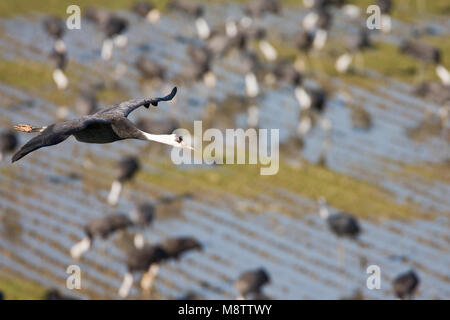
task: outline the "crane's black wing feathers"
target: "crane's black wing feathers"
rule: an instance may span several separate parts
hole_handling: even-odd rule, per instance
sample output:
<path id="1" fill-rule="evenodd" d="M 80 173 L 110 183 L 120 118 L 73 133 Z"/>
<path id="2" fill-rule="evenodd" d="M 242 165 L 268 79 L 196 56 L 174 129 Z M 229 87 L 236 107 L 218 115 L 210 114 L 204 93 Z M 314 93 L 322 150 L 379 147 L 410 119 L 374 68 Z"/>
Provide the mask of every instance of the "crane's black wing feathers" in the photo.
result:
<path id="1" fill-rule="evenodd" d="M 28 141 L 19 151 L 15 153 L 12 159 L 12 162 L 16 162 L 28 154 L 40 148 L 55 145 L 61 143 L 69 137 L 74 133 L 80 131 L 84 129 L 89 125 L 95 123 L 104 123 L 108 122 L 105 120 L 87 116 L 88 117 L 84 117 L 60 123 L 53 124 L 49 126 L 37 136 Z"/>
<path id="2" fill-rule="evenodd" d="M 139 99 L 131 100 L 121 103 L 114 107 L 104 110 L 99 113 L 110 112 L 118 112 L 122 116 L 126 117 L 133 111 L 141 106 L 145 106 L 147 109 L 150 105 L 157 106 L 159 102 L 164 101 L 169 101 L 173 99 L 177 92 L 177 88 L 175 86 L 169 95 L 162 97 L 155 98 L 151 99 Z"/>

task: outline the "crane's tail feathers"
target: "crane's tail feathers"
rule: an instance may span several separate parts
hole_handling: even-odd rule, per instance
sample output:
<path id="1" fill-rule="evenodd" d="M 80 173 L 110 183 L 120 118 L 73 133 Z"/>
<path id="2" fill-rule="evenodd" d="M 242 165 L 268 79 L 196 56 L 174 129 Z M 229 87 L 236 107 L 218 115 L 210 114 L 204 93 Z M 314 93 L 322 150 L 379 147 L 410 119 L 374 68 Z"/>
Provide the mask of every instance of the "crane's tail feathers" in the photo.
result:
<path id="1" fill-rule="evenodd" d="M 13 128 L 14 130 L 27 133 L 40 132 L 44 131 L 47 128 L 45 127 L 33 127 L 32 125 L 26 124 L 20 124 L 13 126 Z"/>
<path id="2" fill-rule="evenodd" d="M 174 87 L 169 95 L 168 95 L 164 97 L 159 98 L 151 99 L 148 104 L 145 105 L 145 107 L 149 108 L 149 104 L 152 104 L 153 106 L 157 106 L 160 101 L 168 101 L 172 100 L 175 96 L 177 92 L 177 87 Z"/>
<path id="3" fill-rule="evenodd" d="M 16 162 L 28 154 L 38 149 L 58 144 L 62 142 L 67 139 L 71 135 L 67 134 L 59 134 L 52 132 L 54 125 L 49 126 L 51 127 L 36 128 L 31 126 L 18 127 L 22 130 L 19 131 L 30 132 L 42 132 L 42 133 L 34 137 L 27 142 L 19 151 L 15 153 L 12 159 L 12 162 Z"/>

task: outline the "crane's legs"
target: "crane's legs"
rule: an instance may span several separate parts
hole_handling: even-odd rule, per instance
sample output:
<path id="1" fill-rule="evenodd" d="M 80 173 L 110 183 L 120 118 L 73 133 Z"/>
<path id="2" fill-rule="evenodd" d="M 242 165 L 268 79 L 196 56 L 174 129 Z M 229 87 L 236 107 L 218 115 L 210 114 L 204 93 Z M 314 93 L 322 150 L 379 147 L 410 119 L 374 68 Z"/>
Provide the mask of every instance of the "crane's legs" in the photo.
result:
<path id="1" fill-rule="evenodd" d="M 27 124 L 21 124 L 13 126 L 13 129 L 17 131 L 28 133 L 40 132 L 44 131 L 47 127 L 35 127 L 31 125 Z"/>
<path id="2" fill-rule="evenodd" d="M 118 293 L 120 297 L 125 298 L 129 295 L 129 292 L 133 284 L 134 278 L 133 280 L 133 275 L 129 272 L 127 272 L 124 277 L 123 281 Z"/>
<path id="3" fill-rule="evenodd" d="M 159 269 L 159 265 L 155 264 L 152 264 L 149 269 L 143 276 L 141 280 L 141 287 L 144 294 L 149 294 L 154 280 L 158 273 Z"/>

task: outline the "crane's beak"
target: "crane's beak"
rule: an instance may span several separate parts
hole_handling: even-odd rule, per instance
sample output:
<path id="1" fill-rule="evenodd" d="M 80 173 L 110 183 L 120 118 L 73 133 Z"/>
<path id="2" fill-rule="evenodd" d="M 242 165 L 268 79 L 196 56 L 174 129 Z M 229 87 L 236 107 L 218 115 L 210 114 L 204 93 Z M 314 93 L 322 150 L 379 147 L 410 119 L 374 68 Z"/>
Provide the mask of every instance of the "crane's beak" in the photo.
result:
<path id="1" fill-rule="evenodd" d="M 176 136 L 175 141 L 176 142 L 179 144 L 178 147 L 184 148 L 192 150 L 194 150 L 194 148 L 186 144 L 186 142 L 184 141 L 182 136 Z"/>

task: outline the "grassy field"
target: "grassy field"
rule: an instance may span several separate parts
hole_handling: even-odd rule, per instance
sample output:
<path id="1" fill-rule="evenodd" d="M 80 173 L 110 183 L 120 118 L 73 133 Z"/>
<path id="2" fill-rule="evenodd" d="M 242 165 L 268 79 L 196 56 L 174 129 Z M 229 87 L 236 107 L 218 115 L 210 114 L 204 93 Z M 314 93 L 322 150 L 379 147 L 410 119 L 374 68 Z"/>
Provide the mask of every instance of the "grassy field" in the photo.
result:
<path id="1" fill-rule="evenodd" d="M 42 299 L 45 293 L 45 288 L 36 283 L 29 280 L 24 279 L 22 276 L 18 276 L 8 270 L 7 272 L 2 272 L 2 274 L 7 274 L 7 276 L 0 276 L 0 289 L 4 295 L 4 299 L 9 300 L 14 300 L 18 299 L 23 300 L 33 300 Z"/>
<path id="2" fill-rule="evenodd" d="M 274 176 L 260 176 L 260 166 L 248 166 L 222 165 L 213 169 L 199 169 L 183 170 L 171 164 L 152 162 L 152 166 L 156 166 L 164 170 L 160 172 L 141 173 L 142 178 L 156 185 L 182 193 L 195 190 L 207 192 L 213 190 L 218 192 L 225 191 L 240 196 L 254 198 L 262 193 L 270 193 L 270 188 L 284 188 L 292 192 L 314 200 L 321 196 L 325 196 L 330 205 L 344 211 L 353 212 L 357 211 L 358 216 L 376 215 L 380 218 L 392 218 L 431 217 L 430 212 L 422 212 L 415 203 L 400 204 L 396 201 L 395 196 L 383 188 L 333 171 L 321 166 L 304 162 L 300 168 L 296 168 L 280 161 L 280 171 Z"/>

